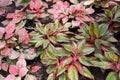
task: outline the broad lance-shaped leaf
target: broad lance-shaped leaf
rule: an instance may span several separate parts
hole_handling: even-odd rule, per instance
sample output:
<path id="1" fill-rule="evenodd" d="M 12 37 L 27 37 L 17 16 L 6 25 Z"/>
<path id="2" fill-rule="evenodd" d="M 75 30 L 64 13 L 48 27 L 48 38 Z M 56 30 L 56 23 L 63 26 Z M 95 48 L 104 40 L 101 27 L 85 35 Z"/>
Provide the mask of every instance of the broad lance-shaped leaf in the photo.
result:
<path id="1" fill-rule="evenodd" d="M 94 32 L 97 38 L 101 37 L 100 36 L 100 31 L 99 27 L 97 23 L 94 23 Z"/>
<path id="2" fill-rule="evenodd" d="M 48 56 L 53 59 L 56 59 L 57 55 L 56 57 L 56 52 L 57 52 L 55 47 L 53 45 L 49 45 L 47 53 Z"/>
<path id="3" fill-rule="evenodd" d="M 42 42 L 44 41 L 40 40 L 36 42 L 38 43 L 35 44 L 35 47 L 39 47 L 44 43 Z"/>
<path id="4" fill-rule="evenodd" d="M 6 33 L 13 33 L 13 32 L 15 29 L 15 24 L 9 24 L 6 28 Z"/>
<path id="5" fill-rule="evenodd" d="M 58 49 L 57 55 L 60 56 L 70 56 L 71 55 L 70 52 L 67 51 L 63 49 L 59 50 Z"/>
<path id="6" fill-rule="evenodd" d="M 94 80 L 94 77 L 91 73 L 87 68 L 82 66 L 79 62 L 75 62 L 74 64 L 77 68 L 79 72 L 81 75 L 89 78 L 93 80 Z"/>
<path id="7" fill-rule="evenodd" d="M 100 49 L 101 43 L 99 39 L 96 39 L 95 42 L 95 46 L 98 48 L 96 49 Z"/>
<path id="8" fill-rule="evenodd" d="M 94 79 L 94 77 L 90 71 L 85 67 L 83 67 L 83 74 L 86 78 L 87 77 L 91 79 Z"/>
<path id="9" fill-rule="evenodd" d="M 67 66 L 65 66 L 59 65 L 57 71 L 57 75 L 55 76 L 58 76 L 62 74 L 64 71 L 65 73 L 65 71 L 67 68 Z"/>
<path id="10" fill-rule="evenodd" d="M 54 80 L 54 74 L 53 73 L 49 74 L 49 75 L 47 79 L 48 80 Z"/>
<path id="11" fill-rule="evenodd" d="M 106 32 L 108 32 L 108 24 L 101 24 L 100 27 L 100 34 L 101 36 L 105 35 Z"/>
<path id="12" fill-rule="evenodd" d="M 114 72 L 110 72 L 107 77 L 106 80 L 119 80 L 117 78 L 117 74 Z"/>
<path id="13" fill-rule="evenodd" d="M 46 71 L 48 73 L 50 73 L 54 71 L 56 67 L 55 65 L 52 65 L 48 66 L 48 67 Z"/>
<path id="14" fill-rule="evenodd" d="M 82 50 L 81 54 L 84 55 L 88 55 L 92 53 L 95 49 L 94 48 L 86 47 L 86 48 Z"/>
<path id="15" fill-rule="evenodd" d="M 105 57 L 110 60 L 116 62 L 118 61 L 118 57 L 115 53 L 111 52 L 105 52 Z"/>
<path id="16" fill-rule="evenodd" d="M 49 42 L 48 40 L 44 40 L 43 43 L 43 48 L 46 48 L 48 46 Z"/>
<path id="17" fill-rule="evenodd" d="M 63 44 L 63 46 L 65 49 L 66 50 L 70 52 L 73 52 L 74 50 L 74 49 L 71 45 Z"/>
<path id="18" fill-rule="evenodd" d="M 56 57 L 55 53 L 48 51 L 47 52 L 48 57 L 52 59 L 56 59 L 57 55 Z"/>
<path id="19" fill-rule="evenodd" d="M 76 68 L 72 65 L 68 68 L 68 76 L 70 80 L 78 80 L 78 72 Z"/>
<path id="20" fill-rule="evenodd" d="M 68 58 L 67 58 L 63 61 L 62 61 L 58 67 L 57 73 L 57 77 L 58 76 L 63 73 L 66 69 L 68 64 L 70 64 L 72 60 L 72 58 L 70 57 Z"/>
<path id="21" fill-rule="evenodd" d="M 78 45 L 78 52 L 77 50 L 78 53 L 82 51 L 85 47 L 85 40 L 83 40 L 79 42 Z"/>
<path id="22" fill-rule="evenodd" d="M 113 65 L 112 64 L 112 63 L 104 61 L 100 62 L 101 61 L 93 61 L 92 64 L 96 67 L 102 68 L 105 69 L 111 69 Z"/>
<path id="23" fill-rule="evenodd" d="M 68 80 L 67 77 L 67 75 L 65 74 L 61 74 L 63 75 L 59 76 L 59 80 Z"/>
<path id="24" fill-rule="evenodd" d="M 57 35 L 57 41 L 60 42 L 69 42 L 69 40 L 65 34 L 60 33 L 58 34 Z"/>
<path id="25" fill-rule="evenodd" d="M 93 36 L 94 34 L 94 27 L 91 25 L 90 24 L 89 31 L 90 35 Z"/>
<path id="26" fill-rule="evenodd" d="M 91 66 L 91 63 L 88 58 L 84 56 L 80 56 L 78 59 L 80 63 L 87 66 Z"/>

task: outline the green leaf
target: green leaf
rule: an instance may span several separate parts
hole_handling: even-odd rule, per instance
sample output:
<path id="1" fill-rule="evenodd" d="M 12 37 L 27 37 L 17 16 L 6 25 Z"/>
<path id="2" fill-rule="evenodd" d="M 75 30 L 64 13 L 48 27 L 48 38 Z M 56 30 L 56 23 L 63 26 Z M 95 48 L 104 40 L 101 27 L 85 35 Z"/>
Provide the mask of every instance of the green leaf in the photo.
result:
<path id="1" fill-rule="evenodd" d="M 83 67 L 83 74 L 86 78 L 87 77 L 91 79 L 94 79 L 94 77 L 90 71 L 85 67 Z"/>
<path id="2" fill-rule="evenodd" d="M 100 49 L 101 43 L 102 42 L 98 39 L 95 40 L 95 46 L 98 48 L 96 49 Z"/>
<path id="3" fill-rule="evenodd" d="M 62 65 L 65 66 L 71 63 L 72 61 L 72 59 L 73 58 L 70 57 L 66 58 L 64 61 L 63 59 Z"/>
<path id="4" fill-rule="evenodd" d="M 70 56 L 71 54 L 67 51 L 63 49 L 59 50 L 58 49 L 57 55 L 60 56 Z"/>
<path id="5" fill-rule="evenodd" d="M 52 43 L 54 44 L 58 43 L 56 41 L 56 38 L 53 36 L 52 36 L 49 38 Z"/>
<path id="6" fill-rule="evenodd" d="M 42 39 L 41 41 L 40 39 L 35 45 L 35 47 L 40 47 L 43 43 Z"/>
<path id="7" fill-rule="evenodd" d="M 96 57 L 100 59 L 102 61 L 106 60 L 105 59 L 105 58 L 102 54 L 98 53 L 96 53 L 95 56 Z"/>
<path id="8" fill-rule="evenodd" d="M 97 23 L 94 23 L 94 32 L 97 38 L 101 37 L 100 36 L 100 29 Z"/>
<path id="9" fill-rule="evenodd" d="M 49 51 L 56 54 L 57 52 L 56 48 L 51 44 L 50 44 L 48 48 L 48 52 Z"/>
<path id="10" fill-rule="evenodd" d="M 80 63 L 87 66 L 91 66 L 91 64 L 88 58 L 84 56 L 80 56 L 78 59 Z"/>
<path id="11" fill-rule="evenodd" d="M 115 37 L 111 37 L 107 39 L 107 41 L 112 42 L 117 42 L 117 39 L 113 38 Z"/>
<path id="12" fill-rule="evenodd" d="M 68 65 L 71 63 L 72 59 L 73 58 L 69 57 L 67 58 L 61 62 L 61 63 L 58 68 L 57 72 L 57 76 L 61 75 L 67 68 L 67 64 Z"/>
<path id="13" fill-rule="evenodd" d="M 65 22 L 64 29 L 65 30 L 69 30 L 69 28 L 71 25 L 70 21 L 69 23 L 68 21 L 66 24 Z"/>
<path id="14" fill-rule="evenodd" d="M 43 48 L 46 48 L 48 46 L 49 42 L 48 40 L 43 40 Z"/>
<path id="15" fill-rule="evenodd" d="M 53 33 L 57 31 L 58 27 L 58 25 L 56 24 L 54 24 L 51 29 L 53 32 Z"/>
<path id="16" fill-rule="evenodd" d="M 68 69 L 68 76 L 70 80 L 78 80 L 78 74 L 77 69 L 73 66 L 71 65 Z"/>
<path id="17" fill-rule="evenodd" d="M 54 80 L 54 74 L 52 73 L 48 76 L 47 80 Z"/>
<path id="18" fill-rule="evenodd" d="M 88 55 L 92 53 L 95 49 L 93 48 L 88 47 L 84 48 L 80 54 L 84 55 Z"/>
<path id="19" fill-rule="evenodd" d="M 56 64 L 57 62 L 57 60 L 48 58 L 46 59 L 41 59 L 42 63 L 45 64 L 51 65 L 52 64 Z"/>
<path id="20" fill-rule="evenodd" d="M 105 61 L 99 62 L 101 61 L 95 61 L 91 63 L 96 67 L 97 67 L 105 69 L 111 69 L 113 65 L 109 62 Z"/>
<path id="21" fill-rule="evenodd" d="M 28 3 L 30 1 L 28 0 L 22 0 L 22 3 Z"/>
<path id="22" fill-rule="evenodd" d="M 69 42 L 69 40 L 65 34 L 61 33 L 57 34 L 56 38 L 58 42 Z"/>
<path id="23" fill-rule="evenodd" d="M 47 56 L 48 54 L 49 58 L 54 59 L 58 58 L 57 57 L 55 54 L 55 53 L 48 51 L 47 52 Z"/>
<path id="24" fill-rule="evenodd" d="M 94 34 L 94 27 L 91 25 L 90 24 L 89 31 L 90 35 L 93 36 Z"/>
<path id="25" fill-rule="evenodd" d="M 100 27 L 100 36 L 102 36 L 106 34 L 107 31 L 108 33 L 108 24 L 101 24 Z"/>
<path id="26" fill-rule="evenodd" d="M 82 51 L 85 47 L 85 42 L 86 44 L 85 40 L 82 40 L 82 42 L 81 40 L 79 44 L 78 42 L 78 52 L 77 50 L 78 53 Z"/>
<path id="27" fill-rule="evenodd" d="M 119 16 L 120 18 L 120 11 L 118 10 L 115 14 L 114 20 L 118 18 Z"/>
<path id="28" fill-rule="evenodd" d="M 67 68 L 67 66 L 65 66 L 59 65 L 57 71 L 57 75 L 55 76 L 58 76 L 62 74 L 64 71 L 65 73 L 65 71 Z"/>
<path id="29" fill-rule="evenodd" d="M 64 74 L 63 74 L 59 76 L 59 80 L 68 80 L 66 75 Z"/>
<path id="30" fill-rule="evenodd" d="M 46 71 L 46 72 L 50 74 L 50 73 L 54 71 L 56 67 L 54 65 L 50 65 L 50 67 L 49 65 Z"/>
<path id="31" fill-rule="evenodd" d="M 113 46 L 113 44 L 107 41 L 100 40 L 102 41 L 100 42 L 104 45 L 109 46 Z"/>
<path id="32" fill-rule="evenodd" d="M 36 23 L 36 28 L 40 33 L 45 34 L 44 28 L 43 27 L 41 23 Z"/>
<path id="33" fill-rule="evenodd" d="M 63 44 L 63 46 L 65 49 L 66 50 L 70 52 L 73 52 L 74 50 L 74 49 L 71 45 Z"/>
<path id="34" fill-rule="evenodd" d="M 114 72 L 110 72 L 107 77 L 106 80 L 117 80 L 117 74 Z"/>
<path id="35" fill-rule="evenodd" d="M 114 17 L 113 16 L 112 12 L 110 10 L 106 9 L 105 12 L 106 15 L 110 18 Z"/>
<path id="36" fill-rule="evenodd" d="M 98 19 L 98 22 L 107 22 L 107 20 L 108 20 L 106 16 L 100 16 L 102 17 Z"/>
<path id="37" fill-rule="evenodd" d="M 105 57 L 110 60 L 116 62 L 118 61 L 118 57 L 115 53 L 111 52 L 105 52 Z"/>

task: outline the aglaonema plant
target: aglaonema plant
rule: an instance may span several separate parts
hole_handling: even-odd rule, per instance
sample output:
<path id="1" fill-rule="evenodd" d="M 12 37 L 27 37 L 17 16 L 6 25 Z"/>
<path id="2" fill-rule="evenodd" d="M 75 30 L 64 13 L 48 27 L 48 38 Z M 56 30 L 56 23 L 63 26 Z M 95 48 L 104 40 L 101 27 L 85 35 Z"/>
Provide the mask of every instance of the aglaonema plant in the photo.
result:
<path id="1" fill-rule="evenodd" d="M 115 78 L 113 78 L 114 80 L 119 79 L 117 72 L 118 74 L 120 70 L 118 66 L 119 66 L 119 61 L 120 63 L 119 58 L 119 52 L 116 48 L 112 43 L 113 42 L 117 42 L 117 40 L 113 37 L 111 32 L 108 31 L 108 26 L 107 26 L 103 24 L 99 25 L 96 23 L 95 23 L 90 26 L 85 25 L 83 29 L 80 29 L 80 34 L 81 32 L 80 36 L 76 36 L 76 38 L 80 39 L 83 38 L 81 39 L 86 39 L 86 42 L 91 46 L 95 48 L 94 53 L 91 55 L 95 55 L 88 60 L 94 65 L 91 66 L 96 67 L 98 67 L 104 69 L 110 69 L 114 71 L 112 72 L 110 72 L 107 77 L 106 80 L 109 80 L 111 76 Z"/>
<path id="2" fill-rule="evenodd" d="M 119 6 L 115 6 L 111 9 L 104 9 L 104 14 L 100 14 L 99 16 L 100 18 L 98 20 L 99 23 L 107 24 L 109 26 L 109 30 L 114 33 L 114 32 L 118 32 L 119 30 L 118 31 L 120 19 L 118 18 L 120 18 L 119 14 L 120 14 L 119 10 L 120 12 L 120 7 Z"/>
<path id="3" fill-rule="evenodd" d="M 87 77 L 91 79 L 94 79 L 94 77 L 91 73 L 87 68 L 86 66 L 91 66 L 92 64 L 90 63 L 88 58 L 90 58 L 86 56 L 89 55 L 95 50 L 92 46 L 87 45 L 85 40 L 82 40 L 78 42 L 75 41 L 75 39 L 70 39 L 68 34 L 74 34 L 70 32 L 69 31 L 67 27 L 65 30 L 65 25 L 64 26 L 60 26 L 56 20 L 57 23 L 49 23 L 49 24 L 44 26 L 36 24 L 37 29 L 36 32 L 32 32 L 32 35 L 34 35 L 31 41 L 31 43 L 35 43 L 35 47 L 39 47 L 37 48 L 40 49 L 40 58 L 42 62 L 48 66 L 47 71 L 49 73 L 48 80 L 52 80 L 56 79 L 63 80 L 61 79 L 70 80 L 68 79 L 74 80 L 78 80 L 79 78 L 78 72 L 79 73 L 83 76 Z M 84 58 L 87 61 L 85 62 L 84 63 Z M 68 25 L 69 23 L 66 24 L 69 27 Z M 44 28 L 44 30 L 42 29 L 40 28 Z M 36 35 L 38 36 L 35 36 Z"/>

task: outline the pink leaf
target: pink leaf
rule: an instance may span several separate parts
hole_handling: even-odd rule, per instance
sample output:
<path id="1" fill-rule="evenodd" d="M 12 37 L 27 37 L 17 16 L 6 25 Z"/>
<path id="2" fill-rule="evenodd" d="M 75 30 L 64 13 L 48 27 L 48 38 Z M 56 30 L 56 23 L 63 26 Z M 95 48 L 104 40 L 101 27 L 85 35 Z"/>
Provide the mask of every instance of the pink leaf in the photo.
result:
<path id="1" fill-rule="evenodd" d="M 18 35 L 20 36 L 24 35 L 23 36 L 27 33 L 26 32 L 25 28 L 23 28 L 18 31 Z"/>
<path id="2" fill-rule="evenodd" d="M 15 24 L 9 24 L 6 28 L 6 33 L 12 33 L 15 29 Z"/>
<path id="3" fill-rule="evenodd" d="M 20 22 L 21 18 L 15 16 L 11 22 L 13 24 Z"/>
<path id="4" fill-rule="evenodd" d="M 67 22 L 68 21 L 68 17 L 64 17 L 62 20 L 63 24 Z"/>
<path id="5" fill-rule="evenodd" d="M 8 64 L 6 63 L 2 63 L 2 70 L 7 71 L 8 69 Z"/>
<path id="6" fill-rule="evenodd" d="M 8 13 L 6 17 L 7 18 L 14 18 L 15 14 L 16 13 Z"/>
<path id="7" fill-rule="evenodd" d="M 23 77 L 27 74 L 28 70 L 25 66 L 23 69 L 22 67 L 19 71 L 19 77 Z"/>
<path id="8" fill-rule="evenodd" d="M 23 44 L 29 44 L 27 43 L 31 40 L 30 39 L 29 35 L 26 35 L 26 38 L 23 42 Z"/>
<path id="9" fill-rule="evenodd" d="M 12 37 L 13 35 L 13 33 L 6 33 L 5 35 L 5 39 L 8 39 Z"/>
<path id="10" fill-rule="evenodd" d="M 16 50 L 11 50 L 11 54 L 9 56 L 10 59 L 15 59 L 19 57 L 20 53 L 15 51 Z"/>
<path id="11" fill-rule="evenodd" d="M 10 0 L 1 0 L 0 2 L 0 6 L 5 6 L 9 4 Z"/>
<path id="12" fill-rule="evenodd" d="M 14 75 L 17 75 L 19 71 L 17 66 L 13 65 L 10 65 L 9 72 Z"/>
<path id="13" fill-rule="evenodd" d="M 9 75 L 5 78 L 2 80 L 15 80 L 15 76 L 12 74 Z"/>
<path id="14" fill-rule="evenodd" d="M 11 53 L 9 48 L 5 47 L 7 48 L 5 48 L 1 51 L 1 55 L 7 56 Z"/>
<path id="15" fill-rule="evenodd" d="M 1 42 L 0 40 L 0 49 L 4 48 L 6 44 L 5 41 Z"/>
<path id="16" fill-rule="evenodd" d="M 34 7 L 36 8 L 34 9 L 39 9 L 41 6 L 42 2 L 38 1 L 36 1 Z"/>
<path id="17" fill-rule="evenodd" d="M 31 71 L 33 72 L 33 73 L 38 71 L 40 68 L 39 66 L 33 66 Z"/>
<path id="18" fill-rule="evenodd" d="M 0 15 L 4 14 L 5 10 L 6 9 L 0 9 Z"/>
<path id="19" fill-rule="evenodd" d="M 65 8 L 69 7 L 69 3 L 66 1 L 62 4 L 64 4 Z"/>
<path id="20" fill-rule="evenodd" d="M 26 61 L 23 59 L 19 59 L 16 64 L 17 67 L 20 68 L 26 67 Z"/>
<path id="21" fill-rule="evenodd" d="M 75 12 L 75 5 L 71 5 L 69 9 L 69 13 L 72 14 Z"/>
<path id="22" fill-rule="evenodd" d="M 31 0 L 31 1 L 29 5 L 30 9 L 34 9 L 34 5 L 35 3 Z"/>
<path id="23" fill-rule="evenodd" d="M 120 63 L 117 64 L 117 69 L 120 70 Z"/>
<path id="24" fill-rule="evenodd" d="M 18 31 L 19 39 L 19 40 L 25 44 L 27 44 L 30 40 L 30 39 L 29 35 L 28 35 L 26 30 L 23 28 L 22 29 Z"/>
<path id="25" fill-rule="evenodd" d="M 94 13 L 94 9 L 90 8 L 87 8 L 86 10 L 87 14 L 91 14 Z"/>
<path id="26" fill-rule="evenodd" d="M 0 39 L 2 39 L 3 35 L 5 32 L 5 28 L 1 27 L 0 28 Z"/>
<path id="27" fill-rule="evenodd" d="M 73 27 L 81 25 L 80 24 L 80 22 L 78 21 L 72 21 L 72 25 Z"/>

